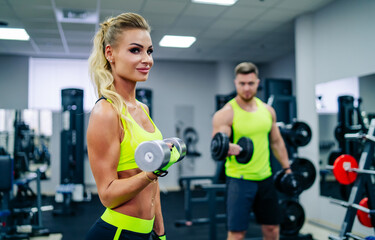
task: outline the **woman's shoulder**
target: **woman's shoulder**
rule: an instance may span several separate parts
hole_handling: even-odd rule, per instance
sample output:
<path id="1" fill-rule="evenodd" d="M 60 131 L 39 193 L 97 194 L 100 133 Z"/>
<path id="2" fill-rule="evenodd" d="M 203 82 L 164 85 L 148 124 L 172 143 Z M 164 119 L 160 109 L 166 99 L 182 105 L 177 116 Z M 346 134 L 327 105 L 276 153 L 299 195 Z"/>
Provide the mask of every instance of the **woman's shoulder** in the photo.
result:
<path id="1" fill-rule="evenodd" d="M 98 101 L 94 106 L 90 114 L 90 119 L 92 119 L 92 118 L 104 121 L 111 121 L 116 120 L 117 122 L 118 117 L 116 112 L 111 103 L 105 100 L 100 100 L 102 101 Z"/>

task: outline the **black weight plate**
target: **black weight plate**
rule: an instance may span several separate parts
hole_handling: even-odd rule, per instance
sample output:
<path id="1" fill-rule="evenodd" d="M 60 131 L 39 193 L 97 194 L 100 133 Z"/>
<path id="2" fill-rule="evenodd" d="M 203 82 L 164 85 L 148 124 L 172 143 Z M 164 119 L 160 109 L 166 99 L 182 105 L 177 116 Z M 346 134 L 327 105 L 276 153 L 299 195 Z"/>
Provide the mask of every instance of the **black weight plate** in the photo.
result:
<path id="1" fill-rule="evenodd" d="M 280 200 L 280 205 L 282 212 L 282 221 L 280 225 L 280 231 L 281 235 L 292 236 L 297 235 L 304 224 L 305 220 L 305 215 L 303 207 L 296 201 L 294 200 L 289 199 L 285 199 L 281 201 Z"/>
<path id="2" fill-rule="evenodd" d="M 291 131 L 292 133 L 292 141 L 296 147 L 297 146 L 300 147 L 305 146 L 311 141 L 312 135 L 311 129 L 308 124 L 307 124 L 303 122 L 294 122 L 292 125 Z"/>
<path id="3" fill-rule="evenodd" d="M 251 139 L 246 137 L 243 137 L 238 140 L 237 145 L 239 145 L 242 149 L 242 150 L 239 155 L 236 156 L 236 159 L 238 163 L 246 164 L 247 163 L 251 160 L 253 154 L 254 148 L 254 147 L 253 143 Z"/>
<path id="4" fill-rule="evenodd" d="M 314 164 L 310 161 L 306 159 L 302 158 L 297 158 L 292 161 L 291 166 L 290 166 L 293 172 L 298 173 L 302 176 L 302 180 L 301 185 L 304 191 L 308 189 L 312 186 L 315 181 L 316 177 L 316 170 Z"/>
<path id="5" fill-rule="evenodd" d="M 211 155 L 213 159 L 217 161 L 224 161 L 228 153 L 229 147 L 229 139 L 227 135 L 223 133 L 219 132 L 217 133 L 216 133 L 211 142 Z"/>

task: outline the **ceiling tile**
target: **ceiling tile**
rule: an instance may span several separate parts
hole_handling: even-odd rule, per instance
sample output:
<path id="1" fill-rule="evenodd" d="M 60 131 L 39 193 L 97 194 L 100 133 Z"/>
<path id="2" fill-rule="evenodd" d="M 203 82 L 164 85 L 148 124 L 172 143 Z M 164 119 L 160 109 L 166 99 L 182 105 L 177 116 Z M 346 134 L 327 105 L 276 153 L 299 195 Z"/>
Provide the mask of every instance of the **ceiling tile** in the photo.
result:
<path id="1" fill-rule="evenodd" d="M 37 37 L 39 38 L 33 38 L 34 42 L 39 46 L 44 45 L 61 45 L 62 43 L 60 38 L 59 37 L 51 38 L 43 38 Z"/>
<path id="2" fill-rule="evenodd" d="M 13 11 L 11 7 L 3 1 L 0 1 L 0 20 L 2 20 L 13 17 Z"/>
<path id="3" fill-rule="evenodd" d="M 42 53 L 57 53 L 64 54 L 65 52 L 65 51 L 62 45 L 60 44 L 48 44 L 44 45 L 38 45 L 39 48 Z"/>
<path id="4" fill-rule="evenodd" d="M 201 29 L 205 29 L 213 22 L 213 18 L 205 16 L 190 16 L 182 15 L 184 16 L 180 16 L 176 21 L 174 25 L 174 27 L 183 29 L 191 27 L 196 27 Z"/>
<path id="5" fill-rule="evenodd" d="M 258 32 L 265 32 L 272 31 L 277 28 L 280 24 L 279 22 L 275 22 L 259 21 L 254 21 L 244 26 L 243 31 Z"/>
<path id="6" fill-rule="evenodd" d="M 213 22 L 211 26 L 210 25 L 210 29 L 215 30 L 228 30 L 235 31 L 242 28 L 246 25 L 246 22 L 240 20 L 224 19 L 220 19 L 218 20 Z"/>
<path id="7" fill-rule="evenodd" d="M 55 22 L 36 22 L 32 21 L 34 22 L 26 22 L 25 24 L 26 30 L 29 29 L 47 29 L 56 30 L 57 28 L 57 23 Z"/>
<path id="8" fill-rule="evenodd" d="M 277 8 L 273 8 L 263 14 L 259 19 L 261 21 L 267 21 L 284 22 L 288 22 L 292 20 L 297 16 L 299 15 L 299 12 L 295 10 L 289 10 Z"/>
<path id="9" fill-rule="evenodd" d="M 277 5 L 278 8 L 290 9 L 295 10 L 312 11 L 316 9 L 333 1 L 334 0 L 315 0 L 313 1 L 309 0 L 286 0 L 282 1 L 278 4 Z"/>
<path id="10" fill-rule="evenodd" d="M 223 6 L 211 5 L 205 4 L 201 4 L 191 3 L 186 9 L 184 13 L 184 15 L 189 16 L 198 16 L 213 17 L 217 17 L 225 11 L 229 9 L 228 8 Z"/>
<path id="11" fill-rule="evenodd" d="M 22 53 L 23 51 L 34 52 L 34 49 L 33 49 L 31 44 L 30 41 L 14 41 L 4 40 L 0 40 L 0 52 L 5 52 L 5 53 L 9 52 L 10 49 L 16 53 Z"/>
<path id="12" fill-rule="evenodd" d="M 185 8 L 186 4 L 185 2 L 172 1 L 162 0 L 150 0 L 152 1 L 147 1 L 143 10 L 144 13 L 154 13 L 169 14 L 171 15 L 173 13 L 177 15 Z"/>
<path id="13" fill-rule="evenodd" d="M 94 32 L 95 30 L 95 25 L 93 24 L 88 24 L 70 23 L 61 23 L 61 25 L 64 31 L 70 31 L 68 30 L 79 31 L 87 31 Z"/>
<path id="14" fill-rule="evenodd" d="M 119 14 L 122 12 L 140 12 L 142 5 L 143 7 L 144 1 L 144 0 L 129 1 L 109 0 L 102 1 L 104 0 L 102 0 L 100 5 L 102 12 L 105 12 L 113 10 L 120 12 L 117 14 L 111 14 L 108 16 L 114 16 Z"/>
<path id="15" fill-rule="evenodd" d="M 169 26 L 173 24 L 176 19 L 177 16 L 172 14 L 162 14 L 150 13 L 147 13 L 143 14 L 143 16 L 147 20 L 151 27 L 152 29 L 152 26 Z"/>
<path id="16" fill-rule="evenodd" d="M 27 8 L 26 8 L 19 6 L 15 6 L 14 9 L 15 13 L 20 19 L 24 19 L 26 21 L 33 18 L 38 19 L 44 19 L 42 18 L 49 19 L 55 19 L 55 15 L 53 11 L 52 7 L 47 7 L 41 8 L 37 6 L 31 6 Z"/>
<path id="17" fill-rule="evenodd" d="M 257 7 L 268 8 L 273 6 L 280 2 L 282 0 L 238 0 L 236 4 L 235 4 L 236 6 L 245 7 Z"/>
<path id="18" fill-rule="evenodd" d="M 74 0 L 52 0 L 50 1 L 55 1 L 56 7 L 60 9 L 78 9 L 95 10 L 97 7 L 97 1 L 93 0 L 78 0 L 80 1 Z"/>
<path id="19" fill-rule="evenodd" d="M 66 31 L 65 33 L 65 37 L 67 41 L 67 42 L 82 43 L 91 44 L 95 34 L 94 32 L 84 31 Z"/>
<path id="20" fill-rule="evenodd" d="M 43 31 L 43 30 L 34 29 L 32 30 L 27 31 L 28 33 L 34 40 L 38 38 L 43 39 L 43 38 L 47 39 L 51 38 L 51 39 L 55 38 L 59 38 L 60 36 L 59 32 L 56 30 L 47 30 Z"/>
<path id="21" fill-rule="evenodd" d="M 234 29 L 230 29 L 220 30 L 220 31 L 216 29 L 209 29 L 203 32 L 199 35 L 199 38 L 203 38 L 215 40 L 221 40 L 226 39 L 232 35 L 235 31 Z"/>
<path id="22" fill-rule="evenodd" d="M 241 20 L 250 21 L 256 18 L 264 12 L 266 10 L 263 8 L 253 7 L 249 8 L 245 8 L 240 6 L 234 5 L 234 6 L 230 8 L 226 11 L 223 13 L 221 17 L 227 19 L 239 19 Z"/>

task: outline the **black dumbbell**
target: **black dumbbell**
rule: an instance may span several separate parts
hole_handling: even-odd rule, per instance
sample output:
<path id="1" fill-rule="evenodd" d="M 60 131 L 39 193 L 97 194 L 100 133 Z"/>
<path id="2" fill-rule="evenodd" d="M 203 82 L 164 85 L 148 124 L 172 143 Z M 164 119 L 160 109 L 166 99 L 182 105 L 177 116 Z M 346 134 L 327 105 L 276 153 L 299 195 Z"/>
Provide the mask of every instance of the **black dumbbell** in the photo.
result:
<path id="1" fill-rule="evenodd" d="M 297 196 L 303 192 L 304 190 L 302 184 L 303 180 L 303 176 L 301 174 L 294 172 L 287 174 L 284 172 L 287 170 L 282 169 L 275 174 L 274 178 L 274 182 L 276 189 L 282 193 L 283 193 L 290 196 Z"/>
<path id="2" fill-rule="evenodd" d="M 229 147 L 229 138 L 225 133 L 219 132 L 217 133 L 216 133 L 211 142 L 211 155 L 214 160 L 218 161 L 222 161 L 226 159 L 228 153 Z M 250 161 L 253 154 L 254 147 L 251 139 L 246 137 L 241 137 L 236 144 L 240 146 L 241 150 L 239 155 L 235 156 L 237 162 L 244 164 L 248 163 Z"/>
<path id="3" fill-rule="evenodd" d="M 135 160 L 138 166 L 141 170 L 146 171 L 152 172 L 157 170 L 161 170 L 165 171 L 170 165 L 183 159 L 186 155 L 186 145 L 181 139 L 177 138 L 168 138 L 163 140 L 156 140 L 143 142 L 136 147 L 135 156 Z M 173 144 L 176 148 L 180 155 L 179 159 L 171 164 L 171 149 L 167 143 Z"/>

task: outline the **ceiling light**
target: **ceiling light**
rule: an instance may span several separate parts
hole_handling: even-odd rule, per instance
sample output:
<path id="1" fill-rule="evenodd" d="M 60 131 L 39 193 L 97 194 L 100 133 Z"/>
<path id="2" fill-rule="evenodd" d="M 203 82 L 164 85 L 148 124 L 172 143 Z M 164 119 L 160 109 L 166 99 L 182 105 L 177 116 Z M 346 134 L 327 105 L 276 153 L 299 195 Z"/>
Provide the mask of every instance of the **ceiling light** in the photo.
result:
<path id="1" fill-rule="evenodd" d="M 161 40 L 159 43 L 160 46 L 165 47 L 187 48 L 189 48 L 196 40 L 196 38 L 191 36 L 179 36 L 169 35 L 165 35 Z"/>
<path id="2" fill-rule="evenodd" d="M 238 1 L 236 0 L 193 0 L 191 1 L 195 3 L 210 4 L 219 5 L 230 6 L 236 3 Z"/>
<path id="3" fill-rule="evenodd" d="M 25 29 L 17 28 L 0 28 L 0 39 L 9 40 L 17 40 L 26 41 L 30 39 L 30 38 Z"/>

